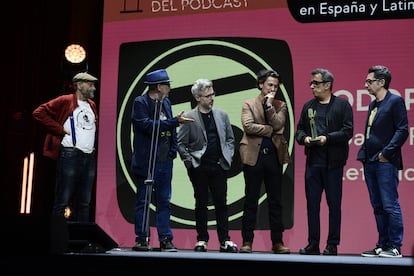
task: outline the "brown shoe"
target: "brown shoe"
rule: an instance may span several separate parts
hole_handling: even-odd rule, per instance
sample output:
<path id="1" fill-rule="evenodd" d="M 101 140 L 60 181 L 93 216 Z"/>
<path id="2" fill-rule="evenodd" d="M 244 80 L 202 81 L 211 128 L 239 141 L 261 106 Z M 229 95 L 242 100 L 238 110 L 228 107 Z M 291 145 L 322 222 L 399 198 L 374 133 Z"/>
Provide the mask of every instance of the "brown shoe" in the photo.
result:
<path id="1" fill-rule="evenodd" d="M 273 245 L 272 250 L 274 254 L 288 254 L 290 253 L 290 249 L 287 247 L 286 247 L 281 243 L 277 243 Z"/>
<path id="2" fill-rule="evenodd" d="M 243 242 L 243 244 L 239 251 L 239 253 L 252 253 L 252 242 Z"/>

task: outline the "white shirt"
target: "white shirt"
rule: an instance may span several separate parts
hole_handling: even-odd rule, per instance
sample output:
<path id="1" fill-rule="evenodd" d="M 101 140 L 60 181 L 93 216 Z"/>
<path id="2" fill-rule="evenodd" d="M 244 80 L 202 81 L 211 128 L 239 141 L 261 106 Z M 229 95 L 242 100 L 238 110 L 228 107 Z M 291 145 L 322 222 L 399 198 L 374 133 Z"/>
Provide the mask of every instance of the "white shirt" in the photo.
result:
<path id="1" fill-rule="evenodd" d="M 95 131 L 96 133 L 95 115 L 92 109 L 87 101 L 82 101 L 78 100 L 78 107 L 74 110 L 73 114 L 74 124 L 74 130 L 76 139 L 76 143 L 75 147 L 81 150 L 86 153 L 90 153 L 93 152 L 95 144 Z M 71 135 L 66 134 L 63 139 L 61 144 L 65 147 L 74 147 L 73 140 Z M 64 122 L 64 129 L 70 133 L 72 132 L 70 117 Z"/>

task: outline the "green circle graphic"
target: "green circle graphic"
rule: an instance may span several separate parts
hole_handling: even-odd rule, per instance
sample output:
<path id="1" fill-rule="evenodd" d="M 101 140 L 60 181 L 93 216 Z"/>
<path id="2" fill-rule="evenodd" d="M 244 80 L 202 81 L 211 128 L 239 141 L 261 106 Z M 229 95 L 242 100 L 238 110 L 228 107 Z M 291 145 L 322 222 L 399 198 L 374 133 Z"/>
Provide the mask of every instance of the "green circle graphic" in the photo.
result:
<path id="1" fill-rule="evenodd" d="M 173 81 L 171 85 L 177 87 L 187 85 L 199 78 L 215 79 L 229 76 L 240 73 L 247 73 L 256 79 L 256 73 L 241 62 L 223 56 L 219 54 L 206 53 L 191 57 L 187 57 L 165 68 Z M 142 81 L 148 71 L 161 61 L 172 55 L 176 55 L 181 51 L 189 48 L 201 46 L 218 46 L 227 48 L 240 52 L 240 56 L 248 56 L 264 68 L 273 68 L 257 54 L 239 45 L 225 41 L 206 39 L 181 44 L 164 52 L 149 63 L 138 73 L 128 89 L 121 103 L 118 116 L 116 130 L 116 145 L 120 166 L 126 180 L 136 194 L 136 187 L 129 171 L 130 164 L 124 159 L 124 150 L 121 141 L 123 117 L 130 119 L 130 110 L 125 110 L 128 104 L 138 83 Z M 174 160 L 173 177 L 172 183 L 173 189 L 171 203 L 182 208 L 191 210 L 194 206 L 193 188 L 188 178 L 185 167 L 179 157 Z M 242 104 L 246 98 L 251 98 L 258 91 L 257 87 L 248 90 L 240 91 L 236 93 L 226 94 L 216 96 L 214 106 L 225 110 L 229 115 L 232 125 L 242 130 L 240 117 Z M 241 199 L 244 195 L 244 181 L 242 172 L 235 176 L 228 179 L 228 201 L 229 205 Z M 294 129 L 293 106 L 283 82 L 280 86 L 280 90 L 287 105 L 290 125 L 288 136 L 289 151 L 292 155 L 294 140 Z M 191 109 L 191 101 L 172 105 L 173 114 L 177 114 L 182 110 L 187 111 Z M 172 213 L 171 220 L 178 223 L 189 226 L 194 226 L 196 221 L 176 216 Z M 241 217 L 243 212 L 240 210 L 229 215 L 229 221 L 235 220 Z M 130 148 L 132 149 L 133 134 L 131 126 L 129 135 L 130 139 Z M 259 205 L 266 199 L 266 192 L 259 198 Z M 208 225 L 215 225 L 215 219 L 208 220 Z M 154 211 L 156 207 L 151 204 L 150 208 Z M 284 173 L 288 165 L 284 164 Z M 212 205 L 208 209 L 215 209 Z"/>

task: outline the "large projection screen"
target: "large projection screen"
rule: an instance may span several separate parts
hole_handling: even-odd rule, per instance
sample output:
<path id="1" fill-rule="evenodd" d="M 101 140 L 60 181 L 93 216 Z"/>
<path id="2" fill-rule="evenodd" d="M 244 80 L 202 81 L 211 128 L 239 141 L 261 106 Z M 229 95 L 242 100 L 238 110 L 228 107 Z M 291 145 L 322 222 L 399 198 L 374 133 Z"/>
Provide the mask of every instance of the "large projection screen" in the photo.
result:
<path id="1" fill-rule="evenodd" d="M 174 115 L 182 110 L 189 111 L 193 105 L 189 88 L 196 78 L 207 78 L 213 80 L 216 93 L 215 106 L 227 111 L 236 137 L 236 156 L 230 173 L 228 200 L 231 238 L 239 246 L 242 242 L 240 232 L 244 183 L 238 153 L 238 145 L 242 132 L 240 117 L 242 104 L 245 99 L 255 97 L 259 92 L 255 86 L 255 73 L 263 68 L 273 68 L 283 76 L 283 84 L 278 95 L 287 102 L 289 115 L 286 136 L 293 159 L 284 169 L 284 242 L 294 253 L 307 244 L 307 219 L 304 189 L 304 171 L 305 165 L 303 147 L 296 144 L 293 136 L 302 105 L 313 96 L 309 84 L 311 70 L 318 67 L 328 68 L 335 75 L 334 94 L 347 99 L 353 107 L 355 122 L 354 136 L 350 142 L 350 155 L 344 171 L 341 242 L 338 249 L 341 254 L 357 254 L 376 245 L 377 232 L 360 161 L 356 161 L 356 154 L 363 140 L 363 132 L 368 104 L 372 99 L 363 85 L 370 66 L 380 64 L 388 66 L 392 73 L 391 91 L 405 98 L 409 119 L 409 137 L 403 148 L 404 168 L 400 173 L 400 200 L 405 226 L 402 255 L 413 255 L 414 243 L 414 205 L 413 201 L 414 187 L 413 128 L 414 78 L 412 68 L 414 61 L 414 1 L 342 1 L 196 0 L 145 1 L 133 0 L 105 0 L 102 51 L 102 63 L 100 101 L 100 123 L 98 153 L 98 170 L 96 200 L 96 222 L 122 247 L 131 247 L 135 241 L 133 218 L 136 189 L 129 171 L 132 149 L 131 110 L 134 97 L 146 92 L 145 74 L 153 69 L 166 68 L 173 82 L 170 96 Z M 192 249 L 196 241 L 193 190 L 181 160 L 178 156 L 174 161 L 171 223 L 173 227 L 175 245 L 180 249 Z M 254 251 L 272 251 L 268 224 L 266 194 L 260 196 L 258 219 L 254 242 Z M 219 248 L 214 219 L 214 207 L 209 205 L 209 249 Z M 324 195 L 321 204 L 321 247 L 325 246 L 328 228 L 328 213 Z M 154 222 L 154 206 L 151 206 L 152 217 L 150 221 L 152 241 L 158 246 L 156 229 Z"/>

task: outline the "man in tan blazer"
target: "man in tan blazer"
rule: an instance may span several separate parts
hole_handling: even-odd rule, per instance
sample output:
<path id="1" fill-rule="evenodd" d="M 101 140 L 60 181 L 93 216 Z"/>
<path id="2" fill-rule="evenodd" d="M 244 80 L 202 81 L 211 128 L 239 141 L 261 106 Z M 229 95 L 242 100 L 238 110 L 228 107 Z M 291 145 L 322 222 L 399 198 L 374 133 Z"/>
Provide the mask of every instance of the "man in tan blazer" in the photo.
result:
<path id="1" fill-rule="evenodd" d="M 242 221 L 242 234 L 243 244 L 239 251 L 242 253 L 251 253 L 257 216 L 258 202 L 262 183 L 264 183 L 267 195 L 267 200 L 269 208 L 269 221 L 273 253 L 278 254 L 286 254 L 290 253 L 290 249 L 285 246 L 283 242 L 282 201 L 281 197 L 282 193 L 283 164 L 289 162 L 290 158 L 287 147 L 288 146 L 284 136 L 284 132 L 287 113 L 287 107 L 285 102 L 275 99 L 275 96 L 280 84 L 280 76 L 275 70 L 261 70 L 257 76 L 257 87 L 261 92 L 257 97 L 247 100 L 243 103 L 241 119 L 244 132 L 240 144 L 239 150 L 243 166 L 243 170 L 245 182 L 245 194 L 244 211 Z"/>

